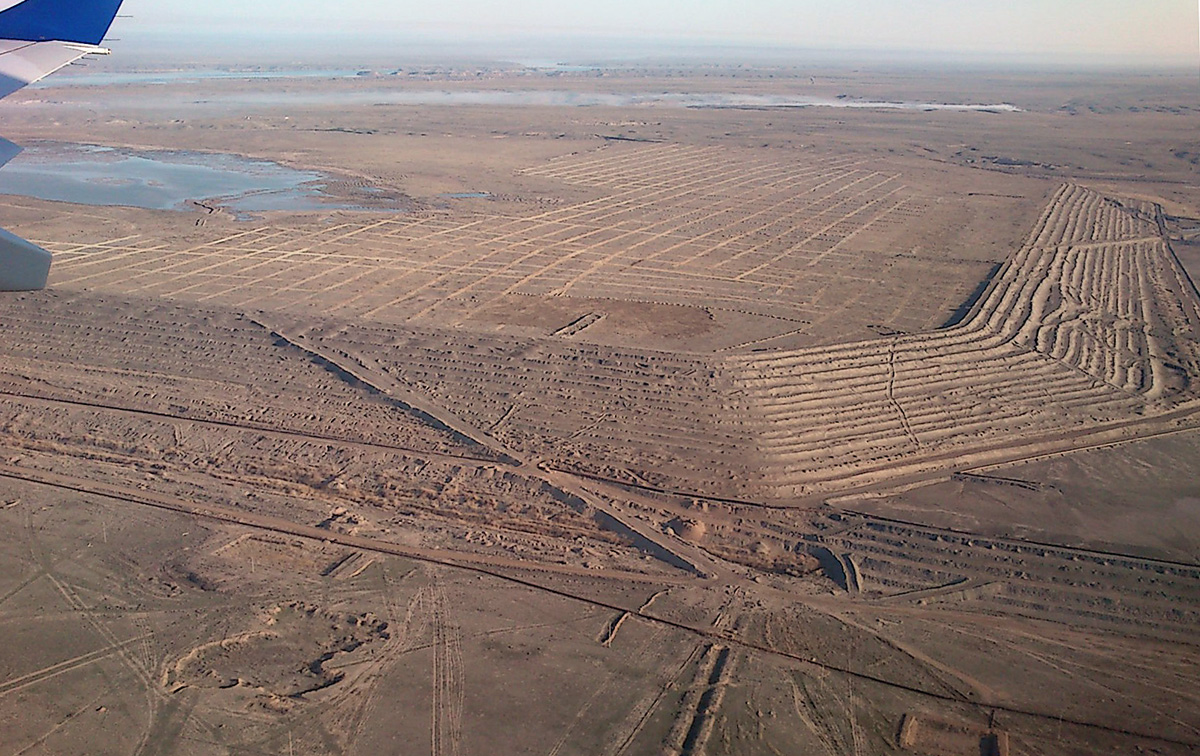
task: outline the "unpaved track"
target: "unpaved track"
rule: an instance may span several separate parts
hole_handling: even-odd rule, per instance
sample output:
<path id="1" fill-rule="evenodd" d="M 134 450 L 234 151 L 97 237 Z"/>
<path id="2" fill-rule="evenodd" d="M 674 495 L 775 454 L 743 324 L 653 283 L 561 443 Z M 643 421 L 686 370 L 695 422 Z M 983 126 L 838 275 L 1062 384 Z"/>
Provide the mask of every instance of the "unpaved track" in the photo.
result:
<path id="1" fill-rule="evenodd" d="M 324 364 L 335 366 L 377 392 L 397 400 L 412 408 L 426 419 L 435 421 L 459 436 L 482 448 L 491 450 L 500 455 L 502 460 L 519 467 L 523 464 L 521 452 L 511 449 L 485 431 L 471 426 L 446 410 L 431 403 L 427 397 L 415 395 L 366 357 L 349 353 L 331 354 L 310 342 L 301 335 L 289 335 L 274 327 L 252 318 L 253 322 L 288 344 Z"/>
<path id="2" fill-rule="evenodd" d="M 0 697 L 16 692 L 26 687 L 72 671 L 86 665 L 91 664 L 119 653 L 126 647 L 144 641 L 148 636 L 143 635 L 134 637 L 57 663 L 36 671 L 0 683 Z"/>
<path id="3" fill-rule="evenodd" d="M 215 504 L 202 504 L 152 493 L 147 491 L 80 479 L 46 471 L 0 465 L 0 477 L 24 481 L 214 520 L 281 534 L 292 535 L 327 543 L 335 543 L 365 551 L 483 572 L 507 579 L 503 573 L 488 570 L 515 570 L 541 572 L 581 577 L 610 577 L 617 580 L 657 584 L 686 584 L 688 580 L 666 576 L 660 577 L 631 572 L 587 568 L 484 556 L 466 552 L 411 547 L 385 541 L 347 534 Z"/>
<path id="4" fill-rule="evenodd" d="M 908 520 L 886 517 L 852 509 L 837 507 L 839 511 L 866 521 L 892 523 L 907 526 L 931 533 L 973 538 L 980 541 L 1022 547 L 1054 550 L 1070 555 L 1127 560 L 1151 566 L 1160 565 L 1200 571 L 1200 563 L 1171 560 L 1149 557 L 1110 550 L 1086 548 L 1011 536 L 981 535 L 968 531 L 936 526 Z"/>
<path id="5" fill-rule="evenodd" d="M 451 462 L 457 465 L 495 467 L 499 463 L 488 457 L 432 451 L 415 448 L 269 427 L 254 424 L 189 417 L 185 415 L 139 409 L 118 405 L 44 396 L 19 392 L 0 390 L 0 396 L 29 404 L 74 406 L 105 411 L 124 416 L 150 418 L 209 427 L 226 428 L 250 432 L 273 438 L 295 439 L 312 442 L 333 443 L 354 449 L 405 453 L 426 458 Z"/>
<path id="6" fill-rule="evenodd" d="M 579 709 L 546 756 L 557 756 L 575 733 L 580 725 L 586 723 L 588 714 L 598 702 L 604 702 L 611 698 L 622 700 L 626 691 L 614 689 L 622 680 L 619 676 L 610 674 L 597 686 L 592 694 Z M 647 664 L 660 650 L 659 645 L 667 628 L 659 625 L 646 639 L 635 648 L 626 652 L 625 659 L 631 663 Z M 609 646 L 615 634 L 615 630 L 606 638 L 607 642 L 601 645 Z M 622 613 L 618 623 L 629 617 L 629 613 Z M 610 740 L 610 747 L 617 738 L 613 736 Z M 640 710 L 635 706 L 634 711 Z"/>
<path id="7" fill-rule="evenodd" d="M 449 601 L 436 573 L 433 582 L 425 596 L 429 609 L 433 631 L 431 725 L 432 756 L 459 756 L 462 747 L 463 709 L 465 690 L 465 667 L 463 662 L 460 630 L 450 617 Z"/>
<path id="8" fill-rule="evenodd" d="M 471 558 L 453 552 L 413 549 L 382 541 L 328 531 L 275 518 L 239 511 L 216 505 L 196 504 L 42 471 L 34 471 L 0 464 L 0 477 L 36 484 L 253 528 L 352 547 L 366 551 L 401 557 L 487 575 L 506 582 L 615 612 L 629 612 L 641 620 L 662 625 L 715 642 L 774 656 L 929 699 L 959 704 L 966 703 L 961 698 L 923 689 L 837 664 L 783 651 L 741 639 L 733 634 L 641 613 L 634 607 L 620 605 L 538 583 L 501 570 L 583 574 L 593 577 L 610 577 L 619 581 L 669 583 L 674 581 L 609 571 L 572 569 L 567 567 L 535 565 L 507 560 Z M 1200 748 L 1200 741 L 1184 741 L 1130 728 L 1083 720 L 1000 702 L 980 700 L 971 702 L 983 711 L 990 710 L 1052 722 L 1060 722 L 1090 729 L 1177 745 Z"/>
<path id="9" fill-rule="evenodd" d="M 1141 206 L 1128 208 L 1083 187 L 1065 186 L 1051 202 L 1027 242 L 1000 270 L 961 325 L 932 334 L 898 335 L 828 347 L 734 354 L 726 360 L 754 411 L 752 437 L 762 439 L 773 500 L 803 507 L 830 492 L 874 491 L 944 476 L 950 467 L 1009 461 L 1170 432 L 1197 417 L 1197 393 L 1167 360 L 1176 353 L 1192 378 L 1200 374 L 1189 338 L 1200 321 L 1195 292 Z M 665 508 L 651 494 L 704 485 L 704 476 L 653 475 L 655 461 L 643 452 L 603 460 L 598 474 L 578 474 L 555 465 L 556 445 L 585 437 L 610 449 L 658 447 L 667 458 L 712 427 L 681 413 L 670 426 L 626 423 L 643 408 L 670 416 L 670 402 L 619 387 L 634 381 L 708 412 L 676 383 L 654 384 L 654 369 L 626 377 L 628 365 L 597 371 L 614 353 L 566 355 L 566 370 L 547 353 L 469 360 L 448 347 L 441 357 L 413 358 L 409 373 L 389 363 L 389 350 L 403 363 L 411 333 L 397 328 L 396 342 L 355 341 L 359 328 L 337 333 L 265 313 L 256 321 L 268 350 L 317 363 L 349 384 L 383 394 L 415 418 L 466 445 L 467 454 L 438 453 L 321 437 L 321 425 L 310 434 L 211 422 L 252 432 L 410 454 L 535 478 L 579 499 L 633 538 L 645 552 L 697 576 L 673 580 L 420 548 L 342 534 L 224 505 L 210 505 L 8 465 L 1 475 L 128 502 L 475 572 L 615 613 L 606 641 L 638 620 L 696 635 L 719 654 L 772 653 L 846 684 L 830 686 L 851 716 L 839 745 L 857 755 L 865 744 L 859 706 L 875 683 L 942 702 L 1067 722 L 1051 712 L 987 703 L 996 693 L 960 676 L 974 692 L 954 688 L 926 690 L 859 670 L 793 655 L 737 639 L 740 632 L 721 624 L 705 627 L 654 617 L 646 604 L 636 610 L 537 584 L 537 573 L 663 584 L 746 587 L 748 572 L 661 532 Z M 696 161 L 664 148 L 655 188 L 636 190 L 637 160 L 616 172 L 569 164 L 559 178 L 610 185 L 626 198 L 549 211 L 532 222 L 510 223 L 498 238 L 516 246 L 481 254 L 498 260 L 464 278 L 449 269 L 421 300 L 363 302 L 370 312 L 405 312 L 462 324 L 469 299 L 499 305 L 514 294 L 595 294 L 601 266 L 628 264 L 620 291 L 633 300 L 650 292 L 673 304 L 715 286 L 739 306 L 754 307 L 739 292 L 785 280 L 798 266 L 833 265 L 840 243 L 816 252 L 791 249 L 736 232 L 718 246 L 725 269 L 680 270 L 676 247 L 697 267 L 707 252 L 686 247 L 709 235 L 674 237 L 681 225 L 670 217 L 633 245 L 626 231 L 607 239 L 597 229 L 621 219 L 623 204 L 665 196 Z M 921 535 L 866 527 L 839 535 L 872 557 L 865 569 L 867 594 L 928 578 L 924 585 L 956 586 L 938 572 L 978 565 L 990 555 L 942 536 L 922 552 Z M 813 216 L 772 213 L 763 230 L 840 235 L 845 242 L 866 227 L 860 213 L 882 218 L 906 202 L 896 176 L 841 170 L 828 204 Z M 462 727 L 461 648 L 437 584 L 422 596 L 433 634 L 432 752 L 458 753 Z M 1053 604 L 1060 617 L 1113 611 L 1089 608 L 1106 586 L 1084 585 L 1069 564 L 1049 581 L 1038 571 L 1005 596 L 1012 616 Z M 703 705 L 724 691 L 714 667 L 675 745 L 681 751 L 701 750 L 712 723 Z M 231 306 L 247 306 L 257 283 L 289 296 L 321 275 L 302 270 L 298 281 L 260 275 L 269 255 L 251 264 Z M 1140 590 L 1167 595 L 1149 569 L 1106 565 L 1091 570 L 1123 603 L 1124 571 L 1137 574 Z M 190 418 L 68 401 L 79 406 L 163 419 L 182 429 Z M 393 224 L 384 221 L 331 236 L 328 242 L 392 231 Z M 1156 598 L 1134 606 L 1142 626 L 1155 622 L 1165 602 Z M 1021 569 L 1037 560 L 1020 552 L 989 563 L 992 570 Z M 537 418 L 538 386 L 568 385 Z M 567 416 L 558 407 L 590 406 L 600 400 L 604 414 Z M 563 246 L 547 264 L 533 249 L 548 247 L 562 232 Z M 510 391 L 494 368 L 506 359 L 517 376 Z M 1127 735 L 1123 721 L 1076 723 Z M 757 497 L 761 490 L 729 486 L 712 492 Z M 713 182 L 707 174 L 690 176 L 690 192 Z M 872 600 L 861 594 L 836 599 L 861 608 Z M 435 332 L 421 352 L 438 355 L 440 335 Z M 627 463 L 634 485 L 606 479 L 605 472 L 620 478 Z M 589 459 L 586 445 L 561 458 Z M 743 436 L 729 434 L 720 442 L 734 448 Z M 889 521 L 858 513 L 872 527 Z M 723 407 L 740 420 L 744 405 Z M 741 472 L 732 465 L 720 468 L 734 480 Z M 890 644 L 927 667 L 929 660 Z M 756 167 L 773 183 L 775 167 Z M 626 415 L 609 411 L 619 405 L 636 408 Z M 893 582 L 878 581 L 880 563 Z M 459 385 L 443 391 L 442 376 Z M 701 388 L 726 387 L 724 378 Z M 76 273 L 93 264 L 76 260 Z M 481 340 L 478 352 L 497 349 Z"/>
<path id="10" fill-rule="evenodd" d="M 673 566 L 701 574 L 715 575 L 720 569 L 706 554 L 679 542 L 673 542 L 662 533 L 640 519 L 624 513 L 614 504 L 592 494 L 574 476 L 531 465 L 528 455 L 506 445 L 482 429 L 471 425 L 423 395 L 413 393 L 365 356 L 346 351 L 335 354 L 319 348 L 301 335 L 287 335 L 279 328 L 254 321 L 278 338 L 359 381 L 382 394 L 397 399 L 417 412 L 481 448 L 490 451 L 499 457 L 502 464 L 510 465 L 521 474 L 540 478 L 559 490 L 581 498 L 594 508 L 652 546 L 650 552 Z"/>

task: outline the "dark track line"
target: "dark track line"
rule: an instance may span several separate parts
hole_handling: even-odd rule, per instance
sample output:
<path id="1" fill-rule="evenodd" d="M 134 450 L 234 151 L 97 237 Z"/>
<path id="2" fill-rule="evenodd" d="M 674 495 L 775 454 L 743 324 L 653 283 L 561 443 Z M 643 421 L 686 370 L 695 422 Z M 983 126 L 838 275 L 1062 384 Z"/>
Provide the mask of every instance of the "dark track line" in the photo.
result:
<path id="1" fill-rule="evenodd" d="M 896 518 L 892 518 L 850 509 L 837 508 L 839 512 L 844 514 L 906 527 L 963 537 L 1029 547 L 1060 550 L 1101 558 L 1121 559 L 1185 569 L 1200 570 L 1200 563 L 1179 561 L 1149 557 L 1121 552 L 1093 549 L 1009 536 L 995 536 L 947 527 L 930 525 Z"/>
<path id="2" fill-rule="evenodd" d="M 1045 541 L 992 535 L 883 516 L 828 504 L 805 507 L 761 502 L 683 491 L 616 479 L 579 470 L 562 468 L 543 462 L 538 468 L 653 494 L 690 498 L 769 510 L 812 511 L 828 508 L 844 514 L 900 525 L 956 535 L 1037 547 L 1059 549 L 1101 557 L 1126 559 L 1191 569 L 1200 569 L 1200 563 L 1160 559 L 1121 552 L 1092 549 Z M 505 464 L 493 459 L 443 451 L 423 450 L 409 447 L 261 426 L 255 424 L 197 418 L 150 410 L 144 410 L 114 405 L 0 390 L 0 396 L 81 407 L 238 430 L 258 432 L 306 440 L 338 443 L 353 446 L 408 453 L 430 457 L 440 457 L 493 465 Z M 1101 447 L 1122 444 L 1197 429 L 1189 428 L 1172 430 L 1128 440 L 1103 443 Z"/>
<path id="3" fill-rule="evenodd" d="M 690 491 L 663 488 L 649 484 L 622 480 L 580 470 L 557 466 L 549 461 L 542 461 L 537 464 L 539 469 L 577 477 L 647 493 L 697 499 L 714 502 L 748 507 L 794 511 L 802 511 L 807 508 L 785 505 L 776 505 L 767 503 L 713 495 Z M 820 507 L 814 506 L 806 509 L 816 509 Z"/>
<path id="4" fill-rule="evenodd" d="M 429 450 L 314 433 L 269 427 L 250 423 L 198 418 L 152 410 L 139 409 L 118 405 L 55 397 L 50 397 L 4 390 L 0 390 L 0 397 L 4 397 L 102 410 L 166 420 L 179 421 L 224 428 L 264 433 L 312 441 L 337 443 L 352 446 L 407 453 L 429 457 L 440 457 L 487 464 L 504 464 L 494 458 L 447 451 Z"/>
<path id="5" fill-rule="evenodd" d="M 639 609 L 626 607 L 591 597 L 576 594 L 482 566 L 458 563 L 449 559 L 414 554 L 396 545 L 369 539 L 271 519 L 275 524 L 268 522 L 266 516 L 241 513 L 219 505 L 190 506 L 142 498 L 115 491 L 104 492 L 88 488 L 80 481 L 53 474 L 60 482 L 29 476 L 7 469 L 0 469 L 0 477 L 174 512 L 312 540 L 325 541 L 363 550 L 462 570 L 610 611 L 627 612 L 644 620 L 709 640 L 717 640 L 749 650 L 808 665 L 911 694 L 952 704 L 974 706 L 980 709 L 1080 727 L 1118 735 L 1191 748 L 1200 748 L 1200 741 L 1186 741 L 1020 707 L 939 693 L 892 680 L 747 641 L 725 633 L 716 633 L 677 621 L 642 613 Z"/>
<path id="6" fill-rule="evenodd" d="M 748 507 L 794 511 L 816 510 L 828 507 L 844 514 L 900 525 L 956 535 L 1037 547 L 1058 549 L 1108 558 L 1119 558 L 1191 569 L 1200 569 L 1200 563 L 1161 559 L 1120 552 L 1091 549 L 1039 540 L 996 536 L 883 516 L 827 504 L 803 508 L 782 504 L 774 504 L 670 489 L 611 478 L 578 470 L 561 468 L 547 463 L 538 466 L 556 472 L 655 494 L 684 497 Z M 78 400 L 50 397 L 0 390 L 0 395 L 20 399 L 88 408 L 231 429 L 265 433 L 306 440 L 339 443 L 354 446 L 455 459 L 486 464 L 503 464 L 494 459 L 450 452 L 427 450 L 312 433 L 273 428 L 247 423 L 195 418 L 163 412 Z M 1160 435 L 1182 432 L 1172 429 Z M 1147 436 L 1132 440 L 1146 440 Z"/>

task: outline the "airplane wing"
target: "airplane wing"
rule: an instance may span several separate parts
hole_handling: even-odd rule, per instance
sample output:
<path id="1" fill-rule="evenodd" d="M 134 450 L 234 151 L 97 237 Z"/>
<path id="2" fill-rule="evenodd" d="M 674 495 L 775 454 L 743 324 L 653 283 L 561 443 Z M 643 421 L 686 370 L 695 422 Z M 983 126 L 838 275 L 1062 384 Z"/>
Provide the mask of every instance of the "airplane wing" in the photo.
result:
<path id="1" fill-rule="evenodd" d="M 0 99 L 89 54 L 108 54 L 108 50 L 100 46 L 123 0 L 0 0 Z M 33 244 L 0 229 L 0 291 L 23 291 L 45 288 L 51 261 L 50 253 Z M 21 151 L 19 146 L 0 138 L 0 167 Z"/>
<path id="2" fill-rule="evenodd" d="M 4 97 L 31 83 L 38 81 L 51 73 L 89 54 L 108 54 L 108 50 L 102 47 L 54 41 L 36 42 L 2 39 L 0 43 L 0 97 Z"/>

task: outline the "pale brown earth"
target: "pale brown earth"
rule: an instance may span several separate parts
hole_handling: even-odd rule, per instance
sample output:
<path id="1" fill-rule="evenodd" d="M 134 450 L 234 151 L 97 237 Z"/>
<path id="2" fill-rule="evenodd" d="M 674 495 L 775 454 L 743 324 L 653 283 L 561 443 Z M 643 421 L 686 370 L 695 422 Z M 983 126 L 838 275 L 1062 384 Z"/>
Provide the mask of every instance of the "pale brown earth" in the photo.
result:
<path id="1" fill-rule="evenodd" d="M 566 74 L 439 68 L 399 81 L 239 81 L 36 90 L 4 105 L 6 136 L 237 153 L 332 171 L 335 196 L 375 198 L 400 210 L 269 213 L 244 221 L 219 208 L 180 212 L 81 206 L 0 196 L 0 222 L 56 253 L 48 291 L 0 297 L 0 751 L 17 754 L 721 754 L 1180 754 L 1200 751 L 1200 313 L 1194 93 L 1186 76 L 868 74 L 743 66 Z M 747 108 L 371 105 L 369 92 L 391 88 L 798 94 L 1016 104 L 1023 113 Z M 356 105 L 317 105 L 321 91 L 369 93 Z"/>

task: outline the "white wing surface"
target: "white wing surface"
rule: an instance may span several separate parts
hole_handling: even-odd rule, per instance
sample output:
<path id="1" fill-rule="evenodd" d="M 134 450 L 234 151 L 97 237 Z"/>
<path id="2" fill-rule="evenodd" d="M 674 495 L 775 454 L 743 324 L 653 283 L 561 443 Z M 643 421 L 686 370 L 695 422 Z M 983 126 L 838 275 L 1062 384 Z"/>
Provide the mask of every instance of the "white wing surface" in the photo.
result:
<path id="1" fill-rule="evenodd" d="M 108 50 L 103 47 L 56 41 L 35 42 L 0 39 L 0 98 L 5 97 L 27 85 L 33 83 L 89 54 L 108 54 Z"/>

